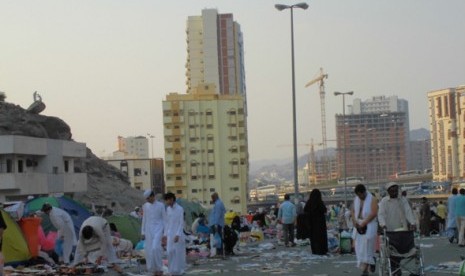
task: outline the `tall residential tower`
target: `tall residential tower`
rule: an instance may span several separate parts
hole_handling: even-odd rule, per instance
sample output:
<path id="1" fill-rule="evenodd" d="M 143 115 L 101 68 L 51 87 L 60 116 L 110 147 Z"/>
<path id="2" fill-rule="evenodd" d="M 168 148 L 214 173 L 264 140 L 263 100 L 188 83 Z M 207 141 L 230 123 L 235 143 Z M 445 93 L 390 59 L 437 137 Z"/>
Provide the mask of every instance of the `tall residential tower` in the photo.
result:
<path id="1" fill-rule="evenodd" d="M 244 64 L 243 43 L 242 33 L 239 24 L 233 20 L 233 14 L 218 14 L 217 9 L 204 9 L 201 16 L 189 16 L 187 22 L 186 35 L 187 33 L 187 47 L 188 55 L 186 65 L 187 84 L 188 88 L 187 92 L 190 93 L 200 85 L 207 84 L 214 84 L 220 94 L 230 95 L 235 94 L 246 95 Z"/>
<path id="2" fill-rule="evenodd" d="M 248 157 L 246 97 L 242 35 L 239 24 L 233 20 L 232 14 L 219 14 L 215 9 L 204 9 L 201 16 L 190 16 L 187 21 L 187 43 L 188 57 L 186 65 L 187 87 L 187 94 L 170 93 L 163 102 L 164 137 L 165 145 L 165 164 L 166 190 L 175 193 L 177 197 L 198 201 L 204 204 L 210 204 L 212 192 L 217 192 L 227 208 L 243 214 L 246 214 L 248 173 L 249 168 Z"/>

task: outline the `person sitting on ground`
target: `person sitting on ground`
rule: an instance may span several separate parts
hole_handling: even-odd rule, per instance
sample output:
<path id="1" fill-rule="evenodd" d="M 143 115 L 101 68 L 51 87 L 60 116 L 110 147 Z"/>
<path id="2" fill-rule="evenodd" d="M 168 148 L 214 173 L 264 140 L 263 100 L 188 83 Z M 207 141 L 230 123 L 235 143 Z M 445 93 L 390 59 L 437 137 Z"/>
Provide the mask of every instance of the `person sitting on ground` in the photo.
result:
<path id="1" fill-rule="evenodd" d="M 130 214 L 133 218 L 134 217 L 138 219 L 141 219 L 142 218 L 141 214 L 141 210 L 139 206 L 136 206 L 132 212 L 130 212 Z"/>

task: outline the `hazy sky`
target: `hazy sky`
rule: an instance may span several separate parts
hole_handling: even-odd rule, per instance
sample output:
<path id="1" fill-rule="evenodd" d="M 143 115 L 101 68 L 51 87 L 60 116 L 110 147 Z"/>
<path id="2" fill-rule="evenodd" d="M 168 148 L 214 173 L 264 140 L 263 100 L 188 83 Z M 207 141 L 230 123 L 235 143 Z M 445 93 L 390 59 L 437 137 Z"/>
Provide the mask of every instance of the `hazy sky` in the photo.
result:
<path id="1" fill-rule="evenodd" d="M 244 36 L 246 80 L 249 112 L 248 122 L 250 160 L 292 157 L 292 147 L 276 147 L 292 143 L 291 76 L 290 53 L 290 11 L 278 12 L 273 5 L 277 3 L 291 4 L 299 2 L 259 0 L 179 0 L 175 1 L 165 0 L 0 0 L 0 90 L 7 93 L 8 100 L 26 108 L 32 101 L 32 93 L 37 90 L 48 107 L 43 114 L 61 117 L 72 127 L 74 140 L 86 143 L 97 155 L 108 154 L 116 149 L 116 136 L 155 134 L 155 156 L 163 156 L 163 133 L 161 103 L 168 92 L 185 92 L 186 20 L 189 15 L 200 15 L 202 8 L 217 8 L 220 13 L 233 13 L 235 20 L 241 25 Z M 355 91 L 355 96 L 364 100 L 379 95 L 397 95 L 409 101 L 411 128 L 428 127 L 427 91 L 465 85 L 465 0 L 308 0 L 309 10 L 295 10 L 295 31 L 298 143 L 309 143 L 311 138 L 321 142 L 320 105 L 317 85 L 304 89 L 306 82 L 314 78 L 322 67 L 328 72 L 326 104 L 328 139 L 335 139 L 334 115 L 342 112 L 342 98 L 333 96 L 334 91 Z M 299 155 L 307 153 L 308 147 L 299 147 Z"/>

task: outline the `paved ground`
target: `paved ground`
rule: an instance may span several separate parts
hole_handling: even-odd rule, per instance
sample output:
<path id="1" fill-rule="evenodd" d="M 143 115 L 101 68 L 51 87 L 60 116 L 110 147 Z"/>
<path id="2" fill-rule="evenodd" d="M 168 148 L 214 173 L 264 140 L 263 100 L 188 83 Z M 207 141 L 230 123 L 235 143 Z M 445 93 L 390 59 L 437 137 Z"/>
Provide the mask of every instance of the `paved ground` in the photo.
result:
<path id="1" fill-rule="evenodd" d="M 325 257 L 320 257 L 311 255 L 309 246 L 300 246 L 292 248 L 277 246 L 273 249 L 266 248 L 262 245 L 253 246 L 241 250 L 236 256 L 230 257 L 224 260 L 220 258 L 214 258 L 191 260 L 186 275 L 239 275 L 243 276 L 248 275 L 307 275 L 317 276 L 350 275 L 361 275 L 360 271 L 356 267 L 356 262 L 355 255 L 349 254 L 343 255 L 335 254 Z M 417 243 L 421 245 L 426 269 L 426 275 L 458 275 L 458 267 L 461 260 L 461 256 L 465 256 L 465 248 L 458 247 L 457 244 L 450 244 L 445 238 L 437 237 L 421 239 Z M 140 275 L 136 268 L 127 269 L 129 275 Z M 106 273 L 106 275 L 117 275 L 114 273 Z"/>

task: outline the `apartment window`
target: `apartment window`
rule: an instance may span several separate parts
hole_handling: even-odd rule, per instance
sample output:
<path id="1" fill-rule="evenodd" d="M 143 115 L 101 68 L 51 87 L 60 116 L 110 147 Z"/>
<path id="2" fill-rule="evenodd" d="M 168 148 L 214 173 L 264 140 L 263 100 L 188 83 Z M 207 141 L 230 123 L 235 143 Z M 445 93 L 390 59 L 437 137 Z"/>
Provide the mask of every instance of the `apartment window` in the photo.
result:
<path id="1" fill-rule="evenodd" d="M 205 115 L 207 115 L 211 116 L 212 115 L 212 111 L 207 111 L 206 110 Z"/>
<path id="2" fill-rule="evenodd" d="M 209 191 L 211 192 L 215 192 L 215 188 L 210 188 Z"/>
<path id="3" fill-rule="evenodd" d="M 175 154 L 180 154 L 181 153 L 179 149 L 177 149 L 176 151 L 175 149 Z"/>
<path id="4" fill-rule="evenodd" d="M 52 168 L 53 175 L 54 174 L 58 174 L 58 166 L 57 168 L 56 166 Z"/>
<path id="5" fill-rule="evenodd" d="M 207 178 L 211 179 L 215 179 L 215 175 L 209 175 L 209 177 Z"/>
<path id="6" fill-rule="evenodd" d="M 230 190 L 233 191 L 239 191 L 239 187 L 231 187 Z"/>
<path id="7" fill-rule="evenodd" d="M 141 176 L 142 174 L 142 170 L 139 168 L 134 168 L 134 176 Z"/>
<path id="8" fill-rule="evenodd" d="M 24 170 L 24 165 L 23 160 L 18 160 L 18 173 L 22 173 Z"/>
<path id="9" fill-rule="evenodd" d="M 191 180 L 197 180 L 197 176 L 196 175 L 192 175 L 191 178 Z"/>
<path id="10" fill-rule="evenodd" d="M 7 159 L 6 162 L 6 172 L 8 173 L 12 173 L 13 171 L 13 163 L 11 159 Z"/>
<path id="11" fill-rule="evenodd" d="M 214 166 L 215 165 L 214 162 L 208 162 L 208 166 Z"/>
<path id="12" fill-rule="evenodd" d="M 213 149 L 209 149 L 208 152 L 209 153 L 213 153 L 215 151 Z"/>
<path id="13" fill-rule="evenodd" d="M 192 193 L 197 193 L 199 191 L 196 189 L 192 189 Z"/>
<path id="14" fill-rule="evenodd" d="M 214 137 L 211 135 L 210 134 L 207 138 L 208 141 L 213 141 Z"/>
<path id="15" fill-rule="evenodd" d="M 69 161 L 68 160 L 64 160 L 64 170 L 65 172 L 69 172 Z"/>
<path id="16" fill-rule="evenodd" d="M 182 190 L 177 190 L 176 193 L 179 194 L 177 195 L 182 194 Z"/>
<path id="17" fill-rule="evenodd" d="M 176 180 L 182 180 L 182 177 L 180 176 L 176 176 Z"/>
<path id="18" fill-rule="evenodd" d="M 231 202 L 233 204 L 240 204 L 240 198 L 238 197 L 236 197 L 232 199 Z"/>
<path id="19" fill-rule="evenodd" d="M 181 167 L 181 164 L 180 163 L 176 163 L 175 166 L 175 167 L 179 167 L 177 168 Z"/>
<path id="20" fill-rule="evenodd" d="M 190 152 L 190 154 L 195 155 L 197 152 L 197 150 L 195 149 L 191 149 Z"/>

